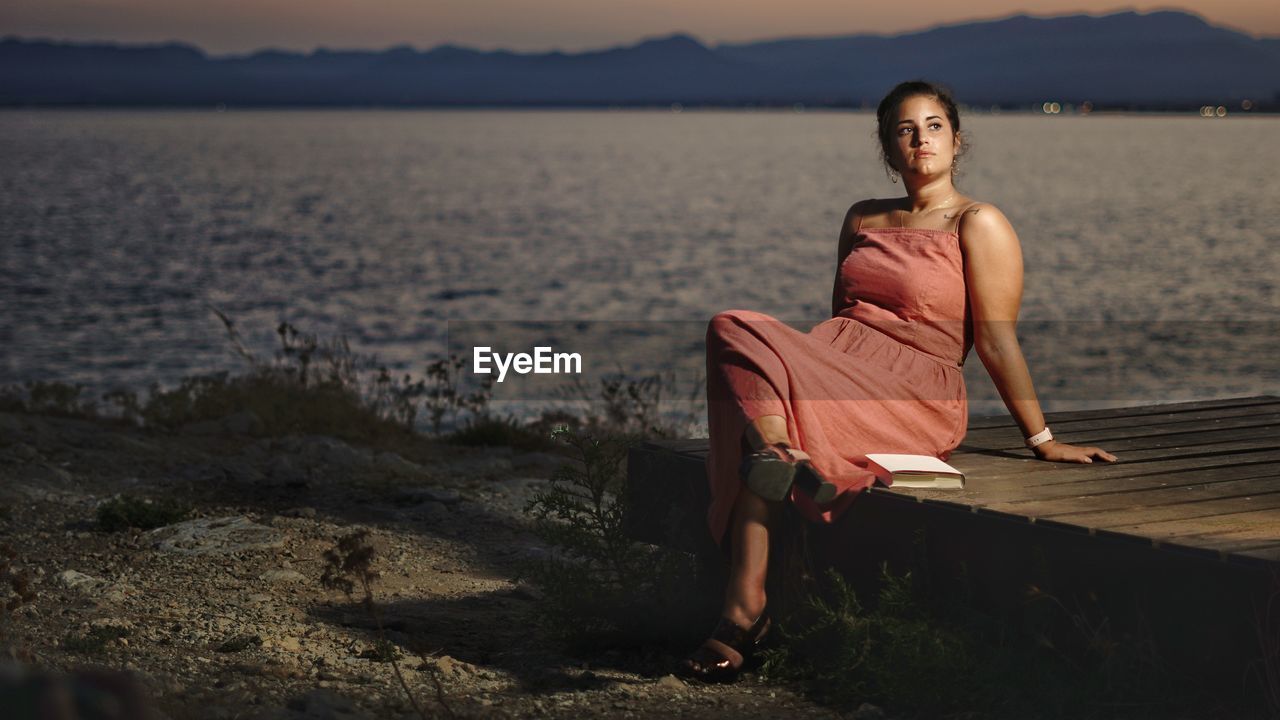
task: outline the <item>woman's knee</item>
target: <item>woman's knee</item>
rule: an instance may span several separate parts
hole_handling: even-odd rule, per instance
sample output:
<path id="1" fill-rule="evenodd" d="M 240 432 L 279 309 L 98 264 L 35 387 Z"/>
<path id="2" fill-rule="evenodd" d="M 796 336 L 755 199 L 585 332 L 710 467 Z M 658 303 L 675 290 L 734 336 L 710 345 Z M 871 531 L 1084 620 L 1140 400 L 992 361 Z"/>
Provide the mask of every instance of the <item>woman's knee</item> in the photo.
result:
<path id="1" fill-rule="evenodd" d="M 747 310 L 733 309 L 719 312 L 712 317 L 708 324 L 707 337 L 708 341 L 722 340 L 744 330 L 749 322 L 758 322 L 768 317 L 758 312 Z"/>

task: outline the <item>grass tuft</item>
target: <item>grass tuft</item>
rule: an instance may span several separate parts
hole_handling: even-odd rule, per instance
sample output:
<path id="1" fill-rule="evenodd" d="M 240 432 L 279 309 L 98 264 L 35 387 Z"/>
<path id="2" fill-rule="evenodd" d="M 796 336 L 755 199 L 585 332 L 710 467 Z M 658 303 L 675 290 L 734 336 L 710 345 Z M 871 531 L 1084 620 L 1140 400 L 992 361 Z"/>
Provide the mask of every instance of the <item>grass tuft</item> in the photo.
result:
<path id="1" fill-rule="evenodd" d="M 191 507 L 173 500 L 158 500 L 122 495 L 105 502 L 98 507 L 96 515 L 98 527 L 105 532 L 115 532 L 135 528 L 145 530 L 166 526 L 187 519 L 193 511 Z"/>
<path id="2" fill-rule="evenodd" d="M 676 646 L 687 644 L 693 631 L 691 623 L 703 618 L 702 609 L 688 591 L 695 585 L 696 571 L 694 559 L 683 553 L 632 541 L 624 531 L 627 509 L 624 501 L 626 479 L 621 467 L 629 447 L 638 438 L 624 435 L 599 435 L 562 428 L 554 436 L 573 451 L 575 462 L 561 465 L 545 489 L 536 493 L 526 508 L 538 536 L 551 549 L 545 557 L 526 566 L 524 575 L 542 588 L 544 601 L 553 630 L 578 647 L 616 647 Z"/>

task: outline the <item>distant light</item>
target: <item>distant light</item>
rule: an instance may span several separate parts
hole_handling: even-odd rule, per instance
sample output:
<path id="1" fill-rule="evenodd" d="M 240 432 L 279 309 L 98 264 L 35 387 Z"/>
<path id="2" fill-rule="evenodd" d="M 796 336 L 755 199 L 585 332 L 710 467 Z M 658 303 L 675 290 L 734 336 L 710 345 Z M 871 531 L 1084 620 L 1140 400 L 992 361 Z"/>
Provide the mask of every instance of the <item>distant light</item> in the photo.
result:
<path id="1" fill-rule="evenodd" d="M 1244 99 L 1241 104 L 1242 109 L 1247 111 L 1252 109 L 1254 104 L 1250 99 Z"/>
<path id="2" fill-rule="evenodd" d="M 1227 109 L 1223 106 L 1218 106 L 1216 109 L 1216 115 L 1219 117 L 1225 117 L 1227 113 Z"/>
<path id="3" fill-rule="evenodd" d="M 805 112 L 805 107 L 803 103 L 795 103 L 793 106 L 793 111 L 798 113 Z"/>
<path id="4" fill-rule="evenodd" d="M 1061 109 L 1061 105 L 1057 102 L 1051 102 L 1050 105 L 1050 112 L 1054 114 L 1060 113 Z"/>
<path id="5" fill-rule="evenodd" d="M 1081 105 L 1081 112 L 1087 114 L 1093 110 L 1093 105 L 1091 101 L 1084 101 Z"/>
<path id="6" fill-rule="evenodd" d="M 1049 102 L 1045 102 L 1042 106 L 1042 109 L 1045 114 L 1051 113 L 1051 106 Z"/>
<path id="7" fill-rule="evenodd" d="M 1211 106 L 1202 106 L 1200 109 L 1200 115 L 1203 117 L 1213 117 L 1214 108 Z"/>
<path id="8" fill-rule="evenodd" d="M 672 112 L 677 113 L 682 112 L 683 108 L 683 104 L 676 102 L 671 104 L 670 108 Z"/>

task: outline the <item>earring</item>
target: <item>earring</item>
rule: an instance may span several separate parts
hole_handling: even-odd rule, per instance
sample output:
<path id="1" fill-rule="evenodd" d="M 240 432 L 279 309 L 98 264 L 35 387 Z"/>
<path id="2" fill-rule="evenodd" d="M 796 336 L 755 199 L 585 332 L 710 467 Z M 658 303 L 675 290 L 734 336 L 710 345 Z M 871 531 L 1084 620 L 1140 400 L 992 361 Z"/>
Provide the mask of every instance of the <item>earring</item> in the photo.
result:
<path id="1" fill-rule="evenodd" d="M 889 177 L 892 183 L 897 184 L 899 176 L 898 172 L 894 169 L 889 169 Z"/>

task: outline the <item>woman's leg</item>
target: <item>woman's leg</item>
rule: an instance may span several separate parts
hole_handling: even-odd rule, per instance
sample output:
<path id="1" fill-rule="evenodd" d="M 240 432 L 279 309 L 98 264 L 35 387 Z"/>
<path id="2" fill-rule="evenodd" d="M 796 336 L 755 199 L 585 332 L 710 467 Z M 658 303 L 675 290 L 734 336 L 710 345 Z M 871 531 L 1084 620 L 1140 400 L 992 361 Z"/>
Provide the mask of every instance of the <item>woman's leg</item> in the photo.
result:
<path id="1" fill-rule="evenodd" d="M 769 535 L 771 528 L 776 527 L 780 503 L 767 501 L 743 487 L 735 502 L 729 526 L 730 559 L 729 574 L 722 614 L 740 627 L 750 627 L 763 612 L 766 604 L 765 583 L 768 564 Z M 777 415 L 766 415 L 755 419 L 747 426 L 743 440 L 753 451 L 775 442 L 789 442 L 785 419 Z M 792 450 L 791 454 L 798 459 L 805 459 L 809 456 L 801 450 Z"/>

